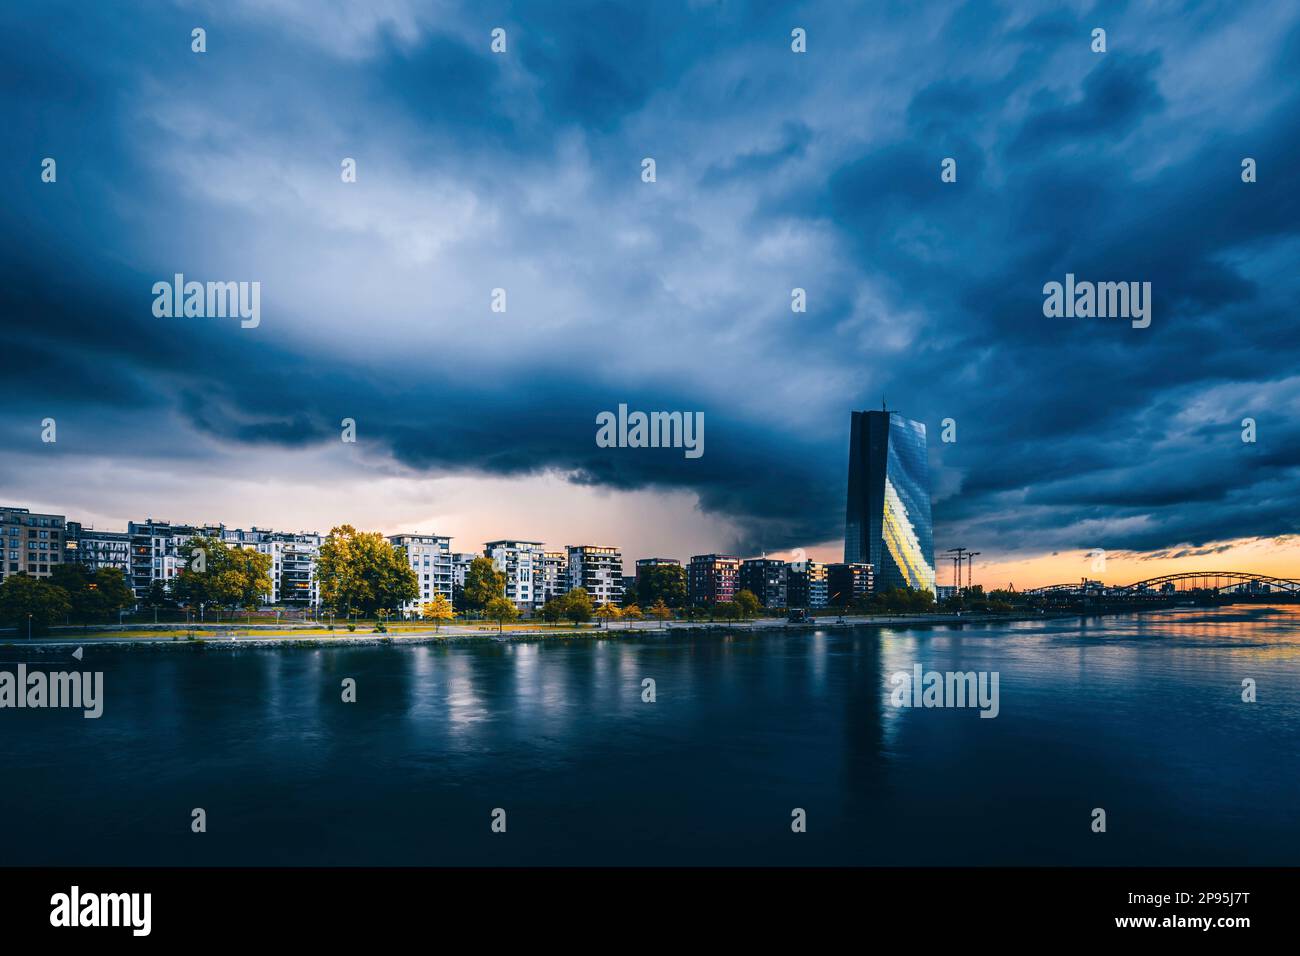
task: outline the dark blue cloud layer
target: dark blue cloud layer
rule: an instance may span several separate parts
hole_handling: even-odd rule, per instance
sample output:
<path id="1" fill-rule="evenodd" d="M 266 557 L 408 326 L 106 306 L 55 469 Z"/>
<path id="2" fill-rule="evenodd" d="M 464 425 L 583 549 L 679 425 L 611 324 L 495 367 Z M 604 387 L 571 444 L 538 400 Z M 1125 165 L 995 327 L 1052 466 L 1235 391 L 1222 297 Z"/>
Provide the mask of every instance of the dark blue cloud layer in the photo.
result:
<path id="1" fill-rule="evenodd" d="M 126 455 L 154 419 L 235 445 L 298 447 L 337 440 L 339 418 L 357 417 L 364 440 L 412 470 L 526 474 L 554 468 L 593 486 L 686 488 L 745 529 L 738 548 L 806 546 L 841 534 L 848 411 L 889 401 L 932 426 L 956 418 L 959 442 L 932 448 L 932 464 L 951 486 L 935 507 L 937 544 L 958 533 L 990 549 L 1164 549 L 1300 531 L 1293 503 L 1300 486 L 1297 290 L 1300 202 L 1290 171 L 1300 153 L 1300 14 L 1272 4 L 1199 5 L 1194 17 L 1149 23 L 1124 5 L 1038 16 L 1011 4 L 886 5 L 855 13 L 824 5 L 581 4 L 515 4 L 411 32 L 382 24 L 343 55 L 271 21 L 141 7 L 131 21 L 73 4 L 39 19 L 7 10 L 0 42 L 6 191 L 0 297 L 7 364 L 0 389 L 0 432 L 10 441 L 53 407 L 87 450 Z M 805 323 L 777 327 L 706 303 L 697 319 L 758 341 L 776 369 L 783 360 L 859 384 L 827 401 L 815 428 L 728 350 L 710 356 L 724 392 L 646 377 L 628 383 L 567 362 L 564 330 L 546 352 L 502 352 L 500 367 L 442 368 L 434 376 L 399 354 L 389 363 L 356 362 L 302 335 L 253 342 L 217 325 L 160 327 L 141 304 L 154 275 L 133 256 L 133 236 L 173 237 L 177 251 L 201 251 L 224 220 L 142 158 L 169 134 L 149 119 L 148 97 L 160 86 L 219 105 L 242 130 L 310 131 L 314 111 L 408 159 L 426 157 L 483 192 L 506 187 L 511 171 L 539 169 L 580 136 L 602 195 L 616 195 L 650 139 L 669 157 L 709 124 L 742 123 L 750 138 L 720 139 L 699 162 L 671 172 L 677 199 L 729 193 L 746 199 L 743 228 L 755 241 L 793 227 L 824 230 L 842 252 Z M 631 399 L 637 407 L 705 410 L 707 455 L 695 462 L 672 453 L 610 454 L 593 446 L 594 413 Z M 1042 285 L 1069 272 L 1088 279 L 1150 281 L 1156 291 L 1151 329 L 1105 320 L 1048 320 L 1041 315 Z M 1241 71 L 1195 45 L 1231 26 L 1265 56 L 1234 98 L 1189 105 L 1186 83 Z M 846 334 L 857 288 L 866 284 L 886 300 L 875 320 L 910 323 L 903 349 Z M 897 119 L 879 129 L 845 129 L 841 117 L 858 97 Z M 896 58 L 862 66 L 853 45 L 875 35 L 900 38 Z M 497 22 L 508 25 L 515 58 L 506 71 L 478 40 Z M 195 59 L 184 40 L 194 19 L 209 22 L 213 56 Z M 35 172 L 43 155 L 60 157 L 58 189 L 41 186 Z M 791 24 L 809 29 L 810 53 L 800 61 L 787 52 Z M 655 290 L 654 263 L 624 291 L 630 302 Z M 1089 30 L 1108 23 L 1111 52 L 1090 53 Z M 627 333 L 615 302 L 606 329 L 613 350 Z M 268 86 L 283 92 L 272 115 L 252 109 Z M 958 183 L 940 183 L 939 159 L 958 158 Z M 1241 157 L 1259 161 L 1259 183 L 1240 182 Z M 562 245 L 571 238 L 559 222 L 534 242 Z M 1240 442 L 1242 417 L 1258 419 L 1259 443 Z M 660 242 L 698 241 L 686 223 Z M 906 41 L 933 36 L 924 61 Z M 347 145 L 324 143 L 328 163 Z"/>

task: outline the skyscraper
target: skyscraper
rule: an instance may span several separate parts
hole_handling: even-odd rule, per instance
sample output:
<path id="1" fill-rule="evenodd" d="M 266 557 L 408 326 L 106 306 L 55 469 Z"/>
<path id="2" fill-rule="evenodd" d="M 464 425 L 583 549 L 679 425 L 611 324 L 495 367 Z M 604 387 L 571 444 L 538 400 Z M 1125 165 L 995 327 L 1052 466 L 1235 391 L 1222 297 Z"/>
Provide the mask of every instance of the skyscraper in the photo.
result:
<path id="1" fill-rule="evenodd" d="M 852 412 L 845 545 L 845 563 L 870 563 L 874 569 L 876 589 L 907 586 L 934 591 L 935 585 L 930 496 L 925 425 L 887 411 Z"/>

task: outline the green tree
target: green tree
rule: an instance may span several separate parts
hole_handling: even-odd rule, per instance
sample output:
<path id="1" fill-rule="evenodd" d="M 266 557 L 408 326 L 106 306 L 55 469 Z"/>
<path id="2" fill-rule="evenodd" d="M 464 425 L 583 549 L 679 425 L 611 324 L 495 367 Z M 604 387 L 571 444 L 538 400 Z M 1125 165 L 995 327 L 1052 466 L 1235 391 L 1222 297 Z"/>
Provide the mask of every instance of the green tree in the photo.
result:
<path id="1" fill-rule="evenodd" d="M 215 577 L 213 592 L 217 604 L 232 609 L 241 608 L 251 612 L 268 598 L 273 589 L 273 582 L 270 575 L 273 560 L 271 556 L 248 548 L 237 547 L 227 549 L 222 564 Z"/>
<path id="2" fill-rule="evenodd" d="M 575 624 L 583 623 L 590 620 L 593 614 L 593 602 L 585 588 L 579 587 L 568 592 L 563 596 L 564 606 L 564 617 L 568 619 Z"/>
<path id="3" fill-rule="evenodd" d="M 162 581 L 153 581 L 143 602 L 144 606 L 156 609 L 171 607 L 175 604 Z"/>
<path id="4" fill-rule="evenodd" d="M 68 596 L 70 618 L 82 623 L 101 620 L 103 607 L 96 589 L 91 588 L 91 574 L 86 565 L 72 562 L 55 565 L 52 569 L 49 578 L 45 580 L 51 585 L 62 588 Z"/>
<path id="5" fill-rule="evenodd" d="M 540 612 L 540 616 L 549 623 L 554 624 L 558 623 L 564 616 L 566 606 L 564 596 L 557 596 L 546 601 Z"/>
<path id="6" fill-rule="evenodd" d="M 685 606 L 687 601 L 687 582 L 685 569 L 679 565 L 660 565 L 642 568 L 637 587 L 636 596 L 642 606 L 651 605 L 661 599 L 670 608 L 680 608 Z"/>
<path id="7" fill-rule="evenodd" d="M 424 618 L 435 622 L 435 633 L 439 630 L 441 622 L 445 620 L 452 620 L 454 616 L 454 611 L 449 600 L 443 594 L 436 594 L 432 600 L 423 604 L 421 608 L 421 613 Z"/>
<path id="8" fill-rule="evenodd" d="M 498 622 L 499 632 L 503 630 L 503 625 L 506 620 L 515 621 L 519 616 L 519 611 L 515 604 L 503 596 L 490 598 L 484 610 L 487 618 Z"/>
<path id="9" fill-rule="evenodd" d="M 127 585 L 123 572 L 116 568 L 103 568 L 93 573 L 82 563 L 66 563 L 55 566 L 47 582 L 63 589 L 68 593 L 71 619 L 83 623 L 109 620 L 121 609 L 132 606 L 135 602 L 133 593 Z"/>
<path id="10" fill-rule="evenodd" d="M 274 590 L 270 574 L 272 557 L 249 548 L 231 547 L 219 539 L 206 536 L 194 536 L 177 550 L 184 563 L 182 571 L 173 578 L 173 593 L 185 603 L 202 607 L 210 605 L 232 609 L 254 610 Z"/>
<path id="11" fill-rule="evenodd" d="M 466 581 L 464 589 L 465 601 L 467 607 L 473 610 L 485 610 L 493 599 L 499 597 L 504 598 L 507 579 L 505 572 L 498 570 L 493 559 L 486 557 L 478 557 L 472 561 L 466 573 Z"/>
<path id="12" fill-rule="evenodd" d="M 713 606 L 713 610 L 717 617 L 723 620 L 736 620 L 740 618 L 741 614 L 741 609 L 739 605 L 733 601 L 727 602 L 718 602 Z"/>
<path id="13" fill-rule="evenodd" d="M 746 619 L 757 615 L 762 608 L 762 604 L 754 593 L 748 589 L 742 589 L 736 594 L 734 602 L 738 608 L 740 617 Z"/>
<path id="14" fill-rule="evenodd" d="M 33 634 L 43 633 L 53 624 L 66 618 L 72 609 L 68 593 L 64 588 L 24 574 L 9 575 L 0 586 L 0 624 L 14 627 L 19 636 L 26 637 L 29 631 Z"/>
<path id="15" fill-rule="evenodd" d="M 224 562 L 228 547 L 220 539 L 204 536 L 194 536 L 183 543 L 177 551 L 183 565 L 182 569 L 172 580 L 172 592 L 175 598 L 184 605 L 202 609 L 210 605 L 219 604 L 216 588 L 216 575 Z"/>
<path id="16" fill-rule="evenodd" d="M 134 606 L 135 602 L 134 592 L 127 583 L 124 572 L 118 568 L 100 568 L 88 584 L 88 589 L 96 594 L 97 612 L 102 619 L 111 619 L 118 611 Z"/>
<path id="17" fill-rule="evenodd" d="M 404 550 L 396 548 L 378 532 L 358 532 L 352 525 L 342 525 L 332 529 L 322 544 L 317 559 L 317 574 L 320 585 L 322 603 L 350 616 L 355 613 L 371 616 L 383 608 L 397 607 L 419 597 L 419 582 L 415 571 L 410 568 Z"/>

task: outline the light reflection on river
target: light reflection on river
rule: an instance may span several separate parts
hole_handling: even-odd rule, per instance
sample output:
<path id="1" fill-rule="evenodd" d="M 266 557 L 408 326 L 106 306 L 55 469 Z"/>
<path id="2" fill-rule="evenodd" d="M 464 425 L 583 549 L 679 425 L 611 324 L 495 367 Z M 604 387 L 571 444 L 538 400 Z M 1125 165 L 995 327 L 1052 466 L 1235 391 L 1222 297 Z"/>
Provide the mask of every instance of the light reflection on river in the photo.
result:
<path id="1" fill-rule="evenodd" d="M 89 647 L 81 667 L 105 671 L 105 713 L 97 722 L 68 711 L 0 710 L 0 845 L 4 863 L 229 864 L 925 864 L 938 863 L 1227 864 L 1300 863 L 1300 647 L 1297 608 L 1241 607 L 981 626 L 649 635 L 576 642 L 258 650 L 170 648 L 131 652 Z M 901 709 L 890 706 L 891 673 L 924 670 L 999 672 L 1000 715 L 990 721 L 973 709 Z M 207 810 L 208 834 L 189 832 L 193 807 Z M 491 810 L 507 809 L 507 834 L 490 833 Z M 791 833 L 791 810 L 807 810 L 808 833 Z M 1107 833 L 1089 830 L 1094 807 L 1107 810 Z M 341 681 L 357 680 L 357 703 L 341 702 Z M 1244 678 L 1257 681 L 1257 703 L 1240 699 Z M 54 658 L 6 647 L 4 660 Z M 655 679 L 656 702 L 641 701 L 646 677 Z"/>

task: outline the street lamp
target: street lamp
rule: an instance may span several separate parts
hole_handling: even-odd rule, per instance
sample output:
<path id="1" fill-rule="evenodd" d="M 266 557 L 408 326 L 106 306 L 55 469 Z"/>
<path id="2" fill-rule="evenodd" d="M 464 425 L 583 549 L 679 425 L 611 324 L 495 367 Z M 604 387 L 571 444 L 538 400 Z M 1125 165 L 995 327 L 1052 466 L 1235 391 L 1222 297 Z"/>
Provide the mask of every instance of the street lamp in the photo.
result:
<path id="1" fill-rule="evenodd" d="M 33 615 L 30 611 L 27 616 L 28 620 L 28 636 L 29 642 L 32 638 L 32 619 Z"/>

